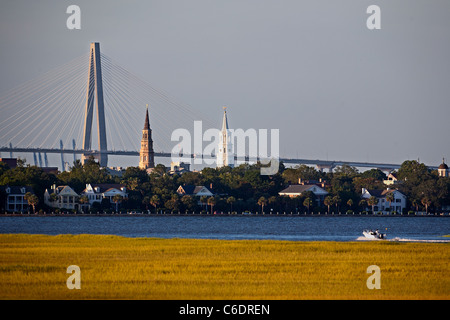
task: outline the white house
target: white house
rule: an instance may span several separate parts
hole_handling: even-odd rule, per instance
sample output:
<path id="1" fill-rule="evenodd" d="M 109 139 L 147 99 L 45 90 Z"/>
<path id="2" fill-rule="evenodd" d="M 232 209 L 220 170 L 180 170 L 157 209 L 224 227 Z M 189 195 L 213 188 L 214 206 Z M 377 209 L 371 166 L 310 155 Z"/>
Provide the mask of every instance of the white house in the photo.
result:
<path id="1" fill-rule="evenodd" d="M 374 207 L 375 212 L 381 212 L 385 213 L 389 212 L 394 211 L 401 213 L 404 208 L 406 208 L 407 197 L 402 193 L 396 189 L 376 190 L 369 190 L 365 188 L 362 188 L 362 198 L 366 200 L 374 196 L 378 199 L 378 203 Z M 393 200 L 390 204 L 386 199 L 387 195 L 393 193 Z M 371 205 L 367 207 L 371 209 Z"/>
<path id="2" fill-rule="evenodd" d="M 59 186 L 53 185 L 51 189 L 46 189 L 44 195 L 44 203 L 50 207 L 55 208 L 71 210 L 79 210 L 79 204 L 78 200 L 80 196 L 69 186 Z M 54 193 L 56 196 L 51 197 Z"/>
<path id="3" fill-rule="evenodd" d="M 285 189 L 279 192 L 279 195 L 284 196 L 295 197 L 300 196 L 306 192 L 311 192 L 315 195 L 317 203 L 317 205 L 321 205 L 322 202 L 323 204 L 324 199 L 329 193 L 324 189 L 315 184 L 306 184 L 302 185 L 290 185 Z"/>
<path id="4" fill-rule="evenodd" d="M 86 184 L 86 188 L 82 191 L 81 195 L 86 196 L 89 200 L 89 204 L 91 205 L 95 202 L 101 203 L 104 198 L 109 199 L 110 203 L 114 203 L 113 199 L 115 195 L 120 195 L 124 198 L 128 198 L 128 194 L 125 186 L 120 184 Z"/>

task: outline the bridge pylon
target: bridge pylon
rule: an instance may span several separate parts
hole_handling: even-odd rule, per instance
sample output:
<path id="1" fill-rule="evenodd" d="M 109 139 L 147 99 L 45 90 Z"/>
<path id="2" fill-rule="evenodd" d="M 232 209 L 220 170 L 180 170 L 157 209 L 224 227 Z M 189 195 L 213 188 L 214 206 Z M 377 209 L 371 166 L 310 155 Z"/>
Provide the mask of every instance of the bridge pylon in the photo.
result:
<path id="1" fill-rule="evenodd" d="M 97 107 L 97 119 L 98 143 L 100 152 L 95 155 L 99 162 L 100 166 L 106 167 L 108 158 L 106 151 L 107 151 L 107 145 L 105 119 L 102 79 L 100 48 L 100 44 L 94 41 L 90 46 L 88 85 L 87 87 L 84 128 L 83 145 L 83 150 L 91 151 L 92 135 L 91 135 L 94 110 L 95 104 Z M 81 158 L 82 163 L 92 154 L 83 154 Z"/>

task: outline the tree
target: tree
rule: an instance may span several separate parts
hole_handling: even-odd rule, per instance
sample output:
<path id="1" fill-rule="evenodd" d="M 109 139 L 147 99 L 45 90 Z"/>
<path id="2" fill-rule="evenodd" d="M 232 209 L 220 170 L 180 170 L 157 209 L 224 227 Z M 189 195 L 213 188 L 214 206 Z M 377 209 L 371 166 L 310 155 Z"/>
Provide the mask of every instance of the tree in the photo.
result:
<path id="1" fill-rule="evenodd" d="M 394 200 L 394 196 L 393 192 L 389 192 L 386 196 L 386 201 L 390 202 L 389 203 L 389 211 L 391 211 L 391 204 L 395 199 Z"/>
<path id="2" fill-rule="evenodd" d="M 173 194 L 171 198 L 165 202 L 165 207 L 173 212 L 174 210 L 178 210 L 179 208 L 179 198 L 177 194 Z"/>
<path id="3" fill-rule="evenodd" d="M 160 203 L 160 199 L 158 195 L 153 195 L 150 199 L 149 203 L 153 206 L 154 206 L 155 210 L 155 213 L 157 213 L 157 207 Z"/>
<path id="4" fill-rule="evenodd" d="M 431 200 L 429 198 L 425 197 L 421 200 L 422 205 L 424 205 L 426 209 L 426 213 L 428 214 L 428 207 L 431 203 Z"/>
<path id="5" fill-rule="evenodd" d="M 339 212 L 339 211 L 338 207 L 341 202 L 341 198 L 337 195 L 332 198 L 333 202 L 333 203 L 336 207 L 337 212 Z"/>
<path id="6" fill-rule="evenodd" d="M 78 200 L 81 205 L 89 203 L 89 199 L 86 195 L 82 195 L 84 196 L 81 196 Z M 53 192 L 53 194 L 51 196 L 55 194 Z"/>
<path id="7" fill-rule="evenodd" d="M 196 201 L 192 196 L 188 195 L 184 195 L 181 199 L 181 201 L 183 204 L 185 208 L 185 212 L 187 212 L 188 209 L 191 210 L 195 207 L 196 203 Z"/>
<path id="8" fill-rule="evenodd" d="M 274 204 L 276 204 L 278 200 L 279 199 L 275 196 L 270 196 L 272 197 L 269 197 L 268 201 L 269 205 L 273 205 L 272 208 L 273 210 Z"/>
<path id="9" fill-rule="evenodd" d="M 234 212 L 233 211 L 232 207 L 234 202 L 236 202 L 236 198 L 232 196 L 231 196 L 227 198 L 226 202 L 229 204 L 230 204 L 230 212 Z"/>
<path id="10" fill-rule="evenodd" d="M 378 204 L 378 198 L 374 196 L 372 196 L 367 200 L 367 204 L 371 206 L 372 206 L 372 213 L 374 213 L 374 206 Z"/>
<path id="11" fill-rule="evenodd" d="M 419 202 L 417 199 L 413 199 L 412 202 L 411 202 L 414 207 L 415 207 L 417 213 L 418 210 Z"/>
<path id="12" fill-rule="evenodd" d="M 333 203 L 332 197 L 331 196 L 327 196 L 326 198 L 325 196 L 324 203 L 328 208 L 328 212 L 329 214 L 330 207 Z"/>
<path id="13" fill-rule="evenodd" d="M 118 212 L 118 204 L 122 202 L 123 200 L 123 196 L 119 194 L 117 194 L 113 196 L 112 200 L 116 205 L 116 212 Z"/>
<path id="14" fill-rule="evenodd" d="M 264 206 L 267 204 L 267 200 L 266 198 L 262 196 L 262 197 L 259 198 L 257 203 L 261 206 L 261 211 L 263 214 L 264 210 Z"/>
<path id="15" fill-rule="evenodd" d="M 361 199 L 358 204 L 360 208 L 362 208 L 364 211 L 367 205 L 367 201 L 365 199 Z"/>
<path id="16" fill-rule="evenodd" d="M 215 197 L 212 196 L 207 199 L 207 204 L 211 206 L 211 215 L 213 212 L 213 208 L 214 206 L 217 202 L 215 198 Z"/>
<path id="17" fill-rule="evenodd" d="M 308 214 L 309 212 L 310 206 L 312 205 L 312 201 L 311 198 L 307 197 L 307 199 L 306 197 L 303 203 L 303 205 L 307 207 L 308 209 Z"/>
<path id="18" fill-rule="evenodd" d="M 36 214 L 35 207 L 39 202 L 39 201 L 38 197 L 34 194 L 30 193 L 32 192 L 27 192 L 24 197 L 25 200 L 27 201 L 28 205 L 31 205 L 33 209 L 33 213 Z"/>
<path id="19" fill-rule="evenodd" d="M 353 205 L 353 201 L 354 200 L 350 199 L 347 201 L 347 205 L 351 208 Z"/>
<path id="20" fill-rule="evenodd" d="M 201 196 L 200 199 L 200 201 L 203 205 L 204 203 L 206 208 L 206 206 L 208 201 L 208 197 L 206 196 Z"/>

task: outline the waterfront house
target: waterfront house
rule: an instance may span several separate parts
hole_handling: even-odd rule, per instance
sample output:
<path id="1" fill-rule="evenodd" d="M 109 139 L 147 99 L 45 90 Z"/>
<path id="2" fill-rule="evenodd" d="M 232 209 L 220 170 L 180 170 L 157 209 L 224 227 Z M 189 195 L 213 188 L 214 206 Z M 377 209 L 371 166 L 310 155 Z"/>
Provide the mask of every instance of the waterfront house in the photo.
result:
<path id="1" fill-rule="evenodd" d="M 71 187 L 66 185 L 64 186 L 59 186 L 53 185 L 51 189 L 46 189 L 44 195 L 44 203 L 50 207 L 55 208 L 69 210 L 74 210 L 78 211 L 80 209 L 78 200 L 80 195 L 74 191 Z"/>
<path id="2" fill-rule="evenodd" d="M 211 187 L 202 186 L 188 185 L 180 185 L 176 191 L 178 195 L 182 196 L 186 195 L 200 197 L 204 196 L 211 197 L 209 196 L 214 196 L 214 194 Z"/>
<path id="3" fill-rule="evenodd" d="M 89 200 L 89 204 L 91 205 L 95 202 L 101 203 L 103 199 L 108 199 L 111 204 L 114 203 L 113 199 L 115 195 L 119 195 L 124 198 L 128 198 L 128 194 L 125 185 L 119 184 L 86 184 L 86 188 L 82 191 L 81 195 L 86 196 Z"/>
<path id="4" fill-rule="evenodd" d="M 2 189 L 3 193 L 5 194 L 4 209 L 9 212 L 27 212 L 29 208 L 28 202 L 25 199 L 25 194 L 29 192 L 34 194 L 33 190 L 31 186 L 3 186 Z"/>
<path id="5" fill-rule="evenodd" d="M 378 200 L 377 204 L 375 205 L 373 209 L 375 212 L 379 212 L 388 213 L 392 211 L 396 211 L 396 212 L 400 213 L 406 208 L 407 198 L 404 194 L 399 191 L 395 189 L 390 189 L 390 188 L 383 190 L 369 190 L 365 188 L 362 188 L 362 198 L 367 201 L 369 199 L 374 195 Z M 393 193 L 393 200 L 390 204 L 387 200 L 387 195 Z M 367 206 L 367 210 L 371 210 L 371 206 Z"/>
<path id="6" fill-rule="evenodd" d="M 323 203 L 325 197 L 329 194 L 326 190 L 319 186 L 315 184 L 299 184 L 297 185 L 289 185 L 288 187 L 281 191 L 279 193 L 280 196 L 288 196 L 292 198 L 300 196 L 306 192 L 312 192 L 315 196 L 317 203 L 318 207 L 319 206 Z"/>

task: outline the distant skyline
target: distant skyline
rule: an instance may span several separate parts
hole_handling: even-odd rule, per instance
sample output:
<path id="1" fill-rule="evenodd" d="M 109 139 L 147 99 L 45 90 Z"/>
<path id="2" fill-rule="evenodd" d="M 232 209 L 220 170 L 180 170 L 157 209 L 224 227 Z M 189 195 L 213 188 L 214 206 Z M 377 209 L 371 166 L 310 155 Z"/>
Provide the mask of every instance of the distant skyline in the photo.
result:
<path id="1" fill-rule="evenodd" d="M 88 52 L 91 41 L 100 42 L 103 52 L 156 88 L 164 90 L 221 127 L 222 107 L 226 105 L 230 128 L 280 129 L 280 156 L 311 159 L 395 163 L 418 159 L 431 167 L 439 165 L 444 157 L 450 164 L 450 1 L 446 0 L 420 1 L 416 0 L 278 1 L 211 1 L 204 0 L 180 1 L 28 1 L 17 0 L 0 2 L 0 94 Z M 81 30 L 70 30 L 66 28 L 67 7 L 73 4 L 81 7 Z M 381 30 L 368 30 L 366 8 L 374 4 L 381 8 Z M 135 124 L 141 129 L 143 122 Z"/>

